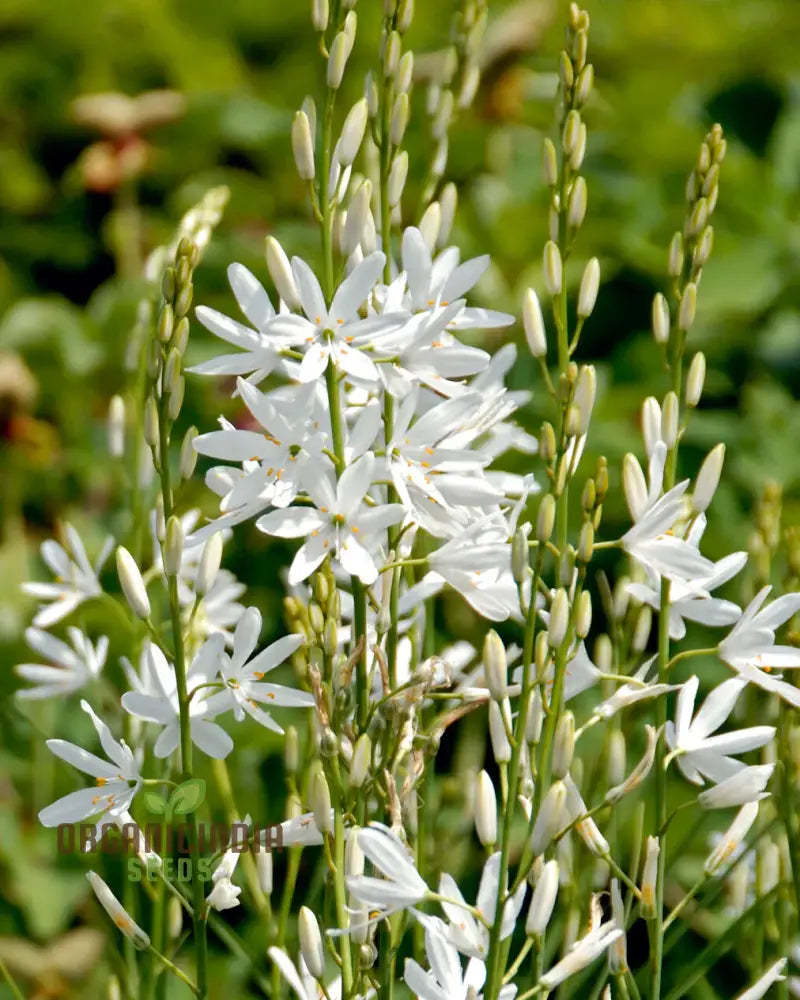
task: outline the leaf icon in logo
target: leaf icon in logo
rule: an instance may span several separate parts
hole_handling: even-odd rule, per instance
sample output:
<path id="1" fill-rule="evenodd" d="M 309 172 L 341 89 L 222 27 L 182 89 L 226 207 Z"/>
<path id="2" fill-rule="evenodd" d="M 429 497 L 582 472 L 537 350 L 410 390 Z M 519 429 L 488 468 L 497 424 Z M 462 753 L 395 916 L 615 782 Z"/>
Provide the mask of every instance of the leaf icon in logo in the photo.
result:
<path id="1" fill-rule="evenodd" d="M 169 802 L 169 809 L 172 814 L 183 815 L 193 812 L 204 800 L 206 787 L 205 780 L 198 778 L 192 778 L 180 784 L 171 795 Z"/>
<path id="2" fill-rule="evenodd" d="M 150 789 L 145 788 L 143 792 L 143 797 L 144 803 L 149 812 L 155 815 L 164 815 L 166 812 L 166 804 L 163 798 L 156 792 Z"/>

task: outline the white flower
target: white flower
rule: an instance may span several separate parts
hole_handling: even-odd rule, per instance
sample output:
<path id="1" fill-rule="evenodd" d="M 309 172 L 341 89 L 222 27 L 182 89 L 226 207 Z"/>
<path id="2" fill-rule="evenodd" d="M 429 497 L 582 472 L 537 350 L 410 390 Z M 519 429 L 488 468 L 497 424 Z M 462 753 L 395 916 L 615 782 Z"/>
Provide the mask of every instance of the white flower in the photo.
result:
<path id="1" fill-rule="evenodd" d="M 122 933 L 133 942 L 136 948 L 144 950 L 150 947 L 150 939 L 146 932 L 133 920 L 111 891 L 107 884 L 94 871 L 88 871 L 86 876 L 98 900 L 113 922 Z"/>
<path id="2" fill-rule="evenodd" d="M 103 635 L 95 645 L 79 628 L 69 627 L 67 631 L 71 646 L 39 629 L 31 627 L 26 630 L 25 637 L 29 646 L 42 657 L 50 661 L 48 665 L 27 663 L 16 665 L 15 670 L 18 675 L 37 686 L 17 691 L 17 697 L 25 699 L 40 699 L 59 695 L 66 696 L 79 690 L 96 679 L 105 665 L 109 639 Z"/>
<path id="3" fill-rule="evenodd" d="M 575 943 L 563 958 L 539 979 L 539 985 L 549 991 L 590 964 L 608 949 L 623 933 L 613 920 L 601 924 Z"/>
<path id="4" fill-rule="evenodd" d="M 159 758 L 167 757 L 178 747 L 180 740 L 179 702 L 175 672 L 159 648 L 150 643 L 147 650 L 148 682 L 149 692 L 130 691 L 123 695 L 122 704 L 126 711 L 139 718 L 160 724 L 163 728 L 156 741 L 153 752 Z M 223 691 L 209 694 L 210 688 L 204 688 L 192 697 L 190 704 L 190 726 L 192 742 L 202 751 L 212 757 L 222 759 L 233 749 L 233 740 L 218 724 L 210 720 L 232 707 L 231 692 Z M 187 670 L 187 691 L 214 681 L 222 661 L 224 641 L 221 635 L 213 635 L 203 645 Z"/>
<path id="5" fill-rule="evenodd" d="M 643 475 L 632 455 L 626 463 L 625 472 L 626 498 L 634 524 L 621 539 L 622 547 L 638 562 L 653 573 L 671 580 L 691 581 L 714 574 L 714 564 L 701 555 L 694 546 L 670 533 L 682 513 L 683 497 L 689 481 L 685 480 L 661 496 L 667 447 L 660 441 L 653 446 L 648 472 L 649 484 L 645 489 Z"/>
<path id="6" fill-rule="evenodd" d="M 763 746 L 773 738 L 776 729 L 771 726 L 757 726 L 712 736 L 729 716 L 746 685 L 744 680 L 734 678 L 724 682 L 712 690 L 692 720 L 692 715 L 699 684 L 698 677 L 692 676 L 683 685 L 677 698 L 675 723 L 667 722 L 666 741 L 671 750 L 675 752 L 677 765 L 687 779 L 696 784 L 703 784 L 703 777 L 719 783 L 745 769 L 745 765 L 731 756 Z"/>
<path id="7" fill-rule="evenodd" d="M 767 969 L 765 973 L 750 987 L 741 993 L 737 995 L 736 1000 L 759 1000 L 764 997 L 769 987 L 775 983 L 785 980 L 784 972 L 788 960 L 785 957 L 780 959 Z"/>
<path id="8" fill-rule="evenodd" d="M 234 841 L 225 852 L 219 864 L 212 874 L 213 887 L 206 900 L 209 907 L 219 911 L 232 908 L 239 905 L 239 897 L 242 890 L 232 882 L 232 878 L 242 853 L 241 847 L 242 843 L 243 826 L 249 827 L 251 823 L 251 818 L 248 814 L 242 822 L 233 824 L 235 831 Z"/>
<path id="9" fill-rule="evenodd" d="M 747 767 L 719 783 L 701 792 L 698 797 L 699 804 L 704 808 L 711 809 L 737 807 L 768 797 L 768 793 L 764 791 L 774 768 L 774 763 Z"/>
<path id="10" fill-rule="evenodd" d="M 235 703 L 233 712 L 240 722 L 246 713 L 266 727 L 282 734 L 283 730 L 270 716 L 259 704 L 288 707 L 312 707 L 315 703 L 312 694 L 275 684 L 262 682 L 265 675 L 284 661 L 304 643 L 304 637 L 298 634 L 282 637 L 251 658 L 259 639 L 262 620 L 258 609 L 250 607 L 245 611 L 236 627 L 232 653 L 222 658 L 221 673 L 229 688 Z"/>
<path id="11" fill-rule="evenodd" d="M 399 910 L 414 906 L 428 895 L 429 888 L 417 871 L 406 847 L 394 832 L 381 823 L 373 823 L 358 833 L 358 842 L 365 856 L 384 877 L 352 876 L 347 878 L 347 888 L 356 899 L 380 911 L 380 916 L 386 916 Z"/>
<path id="12" fill-rule="evenodd" d="M 40 551 L 43 560 L 56 578 L 56 583 L 24 583 L 21 588 L 27 593 L 42 599 L 43 603 L 33 620 L 33 625 L 40 628 L 47 628 L 71 614 L 80 604 L 102 592 L 98 577 L 103 566 L 114 547 L 114 538 L 107 538 L 94 565 L 90 564 L 82 541 L 72 525 L 64 523 L 65 547 L 53 540 L 43 541 Z"/>
<path id="13" fill-rule="evenodd" d="M 108 760 L 104 760 L 70 742 L 55 739 L 46 741 L 51 752 L 74 767 L 96 779 L 96 787 L 80 789 L 65 796 L 40 811 L 39 820 L 45 827 L 54 827 L 63 824 L 74 823 L 99 813 L 114 816 L 127 811 L 142 782 L 138 765 L 133 753 L 124 740 L 116 741 L 107 726 L 94 712 L 86 701 L 81 701 L 81 707 L 91 718 Z"/>
<path id="14" fill-rule="evenodd" d="M 455 880 L 447 872 L 440 877 L 439 892 L 447 901 L 441 901 L 441 905 L 449 921 L 447 933 L 450 940 L 461 953 L 482 959 L 487 956 L 489 945 L 489 928 L 495 920 L 500 872 L 500 852 L 496 852 L 485 862 L 478 890 L 475 908 L 487 923 L 482 923 L 472 914 Z M 527 885 L 523 882 L 504 906 L 500 936 L 502 941 L 512 933 L 524 900 Z M 507 893 L 507 885 L 503 885 L 503 895 Z"/>
<path id="15" fill-rule="evenodd" d="M 403 519 L 403 506 L 393 504 L 368 507 L 363 500 L 372 483 L 374 456 L 367 452 L 344 471 L 335 486 L 324 473 L 306 485 L 316 508 L 298 507 L 272 511 L 258 519 L 257 527 L 265 533 L 281 537 L 306 539 L 296 554 L 289 570 L 289 584 L 294 585 L 307 578 L 323 561 L 328 554 L 335 555 L 345 571 L 368 585 L 377 580 L 378 568 L 370 550 L 375 548 L 372 536 Z"/>
<path id="16" fill-rule="evenodd" d="M 783 595 L 764 608 L 762 606 L 772 587 L 766 586 L 754 597 L 730 633 L 718 646 L 718 652 L 721 659 L 745 680 L 776 694 L 796 707 L 800 707 L 800 689 L 772 674 L 773 670 L 790 669 L 800 667 L 800 649 L 788 646 L 775 644 L 775 630 L 800 610 L 800 593 L 791 593 Z"/>

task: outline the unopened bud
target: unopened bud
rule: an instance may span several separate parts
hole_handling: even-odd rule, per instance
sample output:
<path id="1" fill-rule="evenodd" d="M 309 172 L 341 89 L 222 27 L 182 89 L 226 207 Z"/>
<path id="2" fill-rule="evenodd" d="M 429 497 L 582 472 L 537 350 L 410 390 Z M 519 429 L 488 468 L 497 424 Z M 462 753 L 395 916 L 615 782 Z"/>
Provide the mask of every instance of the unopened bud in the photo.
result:
<path id="1" fill-rule="evenodd" d="M 367 217 L 370 213 L 372 186 L 370 180 L 365 180 L 359 187 L 351 200 L 348 210 L 341 241 L 343 253 L 348 256 L 358 247 L 361 242 L 366 224 Z"/>
<path id="2" fill-rule="evenodd" d="M 312 809 L 316 826 L 323 833 L 333 833 L 333 824 L 331 810 L 331 800 L 329 787 L 323 771 L 320 767 L 315 774 L 312 790 Z"/>
<path id="3" fill-rule="evenodd" d="M 572 152 L 569 158 L 569 166 L 574 173 L 581 169 L 585 155 L 587 142 L 587 129 L 585 123 L 581 122 L 576 143 Z"/>
<path id="4" fill-rule="evenodd" d="M 665 344 L 669 341 L 670 327 L 670 313 L 667 301 L 663 294 L 657 293 L 653 299 L 652 310 L 652 331 L 655 342 L 661 344 Z"/>
<path id="5" fill-rule="evenodd" d="M 707 225 L 704 229 L 699 239 L 694 252 L 694 264 L 697 269 L 704 267 L 710 257 L 713 248 L 714 234 L 713 226 Z"/>
<path id="6" fill-rule="evenodd" d="M 466 109 L 471 105 L 477 93 L 480 83 L 480 71 L 478 66 L 472 62 L 466 69 L 463 75 L 461 88 L 459 93 L 458 102 L 459 109 Z"/>
<path id="7" fill-rule="evenodd" d="M 542 176 L 545 184 L 553 188 L 558 183 L 558 169 L 557 156 L 555 146 L 550 138 L 545 138 L 542 148 L 542 158 L 541 162 L 542 170 Z"/>
<path id="8" fill-rule="evenodd" d="M 674 279 L 680 278 L 683 266 L 684 258 L 683 238 L 680 232 L 676 232 L 673 236 L 669 247 L 668 266 L 668 274 Z"/>
<path id="9" fill-rule="evenodd" d="M 557 860 L 550 860 L 543 866 L 536 883 L 526 921 L 525 927 L 527 935 L 533 937 L 542 937 L 547 929 L 555 904 L 559 885 L 559 868 Z"/>
<path id="10" fill-rule="evenodd" d="M 190 479 L 195 469 L 197 458 L 197 452 L 194 447 L 194 440 L 198 433 L 197 427 L 192 426 L 186 431 L 181 444 L 179 459 L 179 474 L 182 480 Z"/>
<path id="11" fill-rule="evenodd" d="M 289 261 L 282 247 L 274 237 L 268 236 L 266 240 L 266 261 L 268 270 L 279 296 L 290 309 L 300 309 L 302 305 Z"/>
<path id="12" fill-rule="evenodd" d="M 345 32 L 341 31 L 336 35 L 330 48 L 327 69 L 327 87 L 337 91 L 341 84 L 348 57 L 348 53 L 350 46 L 350 40 Z"/>
<path id="13" fill-rule="evenodd" d="M 706 223 L 708 216 L 708 203 L 705 197 L 701 197 L 695 204 L 688 221 L 687 227 L 688 235 L 695 236 L 700 233 Z"/>
<path id="14" fill-rule="evenodd" d="M 585 267 L 580 286 L 577 310 L 578 317 L 585 319 L 591 314 L 594 308 L 599 290 L 600 276 L 600 266 L 597 258 L 591 258 Z"/>
<path id="15" fill-rule="evenodd" d="M 548 422 L 544 422 L 541 427 L 539 441 L 539 455 L 545 463 L 551 463 L 555 455 L 556 447 L 555 433 L 552 425 Z"/>
<path id="16" fill-rule="evenodd" d="M 611 912 L 612 918 L 617 927 L 624 933 L 611 944 L 608 954 L 609 968 L 614 975 L 621 975 L 628 971 L 625 909 L 617 878 L 611 880 Z"/>
<path id="17" fill-rule="evenodd" d="M 167 523 L 166 530 L 166 537 L 164 545 L 164 570 L 168 576 L 175 576 L 179 573 L 182 559 L 184 540 L 184 531 L 180 518 L 172 514 Z"/>
<path id="18" fill-rule="evenodd" d="M 579 107 L 583 106 L 588 98 L 592 90 L 594 81 L 594 70 L 592 64 L 587 64 L 580 73 L 575 86 L 574 98 L 575 104 Z"/>
<path id="19" fill-rule="evenodd" d="M 624 783 L 626 771 L 626 744 L 624 735 L 621 730 L 612 730 L 609 736 L 607 772 L 609 786 L 616 786 Z"/>
<path id="20" fill-rule="evenodd" d="M 703 392 L 706 370 L 706 361 L 703 352 L 698 352 L 694 356 L 690 365 L 686 383 L 686 403 L 688 407 L 696 407 L 699 403 Z"/>
<path id="21" fill-rule="evenodd" d="M 346 116 L 339 141 L 337 145 L 337 156 L 339 163 L 343 166 L 348 166 L 353 163 L 362 143 L 368 118 L 367 100 L 362 98 L 355 103 Z"/>
<path id="22" fill-rule="evenodd" d="M 108 416 L 108 442 L 109 452 L 112 457 L 122 457 L 124 453 L 125 435 L 125 405 L 122 396 L 116 395 L 111 398 Z"/>
<path id="23" fill-rule="evenodd" d="M 623 488 L 627 505 L 633 520 L 638 520 L 646 508 L 648 493 L 646 481 L 639 462 L 632 453 L 627 453 L 623 460 Z"/>
<path id="24" fill-rule="evenodd" d="M 368 733 L 362 733 L 356 742 L 350 767 L 349 783 L 351 787 L 361 788 L 367 776 L 371 762 L 372 750 L 372 744 Z"/>
<path id="25" fill-rule="evenodd" d="M 634 652 L 643 652 L 647 646 L 652 628 L 652 610 L 647 604 L 640 608 L 632 636 L 631 645 Z"/>
<path id="26" fill-rule="evenodd" d="M 179 319 L 174 328 L 172 340 L 173 347 L 181 357 L 185 353 L 188 343 L 189 334 L 190 330 L 188 317 L 184 315 Z"/>
<path id="27" fill-rule="evenodd" d="M 289 726 L 286 730 L 284 741 L 284 762 L 288 775 L 294 775 L 297 773 L 299 766 L 299 741 L 297 729 L 293 726 Z"/>
<path id="28" fill-rule="evenodd" d="M 566 711 L 560 718 L 557 725 L 552 756 L 552 773 L 555 778 L 562 779 L 569 773 L 574 753 L 575 737 L 575 720 L 572 711 Z"/>
<path id="29" fill-rule="evenodd" d="M 660 851 L 660 843 L 658 837 L 648 836 L 647 841 L 646 855 L 643 872 L 641 890 L 641 914 L 646 919 L 653 919 L 660 915 L 656 913 L 656 889 L 658 874 L 658 859 Z"/>
<path id="30" fill-rule="evenodd" d="M 388 183 L 388 195 L 390 208 L 397 206 L 400 201 L 406 183 L 409 161 L 407 151 L 400 151 L 394 159 L 389 176 Z"/>
<path id="31" fill-rule="evenodd" d="M 592 560 L 595 532 L 591 521 L 586 521 L 582 524 L 579 536 L 577 551 L 577 559 L 585 564 Z M 586 484 L 593 484 L 591 480 Z"/>
<path id="32" fill-rule="evenodd" d="M 116 564 L 120 584 L 127 602 L 136 616 L 142 619 L 150 617 L 151 608 L 144 580 L 136 562 L 128 550 L 120 545 L 116 551 Z"/>
<path id="33" fill-rule="evenodd" d="M 314 145 L 307 115 L 302 110 L 295 113 L 292 125 L 291 134 L 292 147 L 296 166 L 300 178 L 304 180 L 313 180 L 315 176 Z"/>
<path id="34" fill-rule="evenodd" d="M 193 284 L 188 281 L 181 285 L 177 292 L 174 304 L 174 314 L 176 319 L 180 319 L 186 316 L 190 308 L 193 296 Z"/>
<path id="35" fill-rule="evenodd" d="M 413 76 L 413 53 L 409 50 L 400 59 L 398 66 L 395 84 L 397 91 L 402 92 L 407 92 L 410 88 Z"/>
<path id="36" fill-rule="evenodd" d="M 365 858 L 358 840 L 359 831 L 359 827 L 355 826 L 351 826 L 348 831 L 348 835 L 345 850 L 345 874 L 349 877 L 362 875 L 365 867 Z"/>
<path id="37" fill-rule="evenodd" d="M 272 852 L 269 850 L 260 850 L 256 852 L 256 860 L 257 876 L 260 889 L 267 896 L 271 895 L 273 888 L 273 863 Z"/>
<path id="38" fill-rule="evenodd" d="M 518 528 L 514 535 L 512 542 L 511 560 L 512 566 L 512 575 L 516 584 L 521 585 L 525 582 L 529 574 L 529 564 L 528 537 L 522 529 Z"/>
<path id="39" fill-rule="evenodd" d="M 595 401 L 597 384 L 595 367 L 591 365 L 583 365 L 579 371 L 574 394 L 574 404 L 577 408 L 580 415 L 580 420 L 578 432 L 581 436 L 587 433 Z"/>
<path id="40" fill-rule="evenodd" d="M 449 238 L 453 225 L 457 204 L 457 188 L 453 182 L 448 182 L 442 189 L 439 196 L 439 201 L 441 212 L 441 221 L 440 230 L 436 244 L 440 247 L 444 246 Z"/>
<path id="41" fill-rule="evenodd" d="M 548 625 L 548 639 L 550 647 L 557 650 L 563 643 L 566 637 L 569 624 L 569 615 L 570 611 L 568 594 L 564 588 L 558 588 L 551 604 L 550 617 Z"/>
<path id="42" fill-rule="evenodd" d="M 407 93 L 399 93 L 395 99 L 394 105 L 392 111 L 390 126 L 390 140 L 393 146 L 401 146 L 409 118 L 409 98 Z"/>
<path id="43" fill-rule="evenodd" d="M 492 698 L 499 701 L 503 700 L 507 695 L 507 660 L 505 647 L 501 639 L 493 629 L 486 634 L 483 647 L 483 659 L 486 683 Z"/>
<path id="44" fill-rule="evenodd" d="M 560 252 L 556 243 L 551 240 L 545 244 L 543 256 L 544 279 L 548 293 L 552 296 L 556 296 L 560 294 L 562 287 L 562 262 Z"/>
<path id="45" fill-rule="evenodd" d="M 215 532 L 207 540 L 203 546 L 194 582 L 194 592 L 199 596 L 204 596 L 211 588 L 215 580 L 221 564 L 223 541 L 222 532 Z"/>
<path id="46" fill-rule="evenodd" d="M 586 214 L 588 197 L 587 185 L 582 175 L 575 179 L 569 196 L 567 208 L 567 224 L 571 229 L 576 230 L 581 226 Z"/>
<path id="47" fill-rule="evenodd" d="M 368 71 L 365 81 L 364 97 L 367 101 L 368 111 L 370 119 L 376 118 L 379 108 L 379 92 L 378 87 L 372 76 Z"/>
<path id="48" fill-rule="evenodd" d="M 669 449 L 673 448 L 677 440 L 679 415 L 679 402 L 675 393 L 671 391 L 665 396 L 661 412 L 661 438 Z"/>
<path id="49" fill-rule="evenodd" d="M 169 302 L 165 302 L 161 310 L 158 321 L 157 332 L 159 340 L 163 343 L 168 342 L 172 335 L 174 324 L 174 313 L 172 304 Z"/>
<path id="50" fill-rule="evenodd" d="M 551 785 L 543 801 L 536 817 L 530 839 L 530 843 L 534 856 L 542 855 L 562 826 L 562 817 L 567 797 L 567 790 L 562 780 L 558 780 Z"/>
<path id="51" fill-rule="evenodd" d="M 490 739 L 494 758 L 497 763 L 508 763 L 511 759 L 511 747 L 502 713 L 504 710 L 499 702 L 492 700 L 489 704 L 488 714 Z"/>
<path id="52" fill-rule="evenodd" d="M 383 71 L 386 78 L 394 77 L 397 72 L 402 45 L 400 36 L 398 32 L 394 31 L 388 36 L 384 52 L 383 65 Z"/>
<path id="53" fill-rule="evenodd" d="M 565 91 L 569 91 L 572 87 L 574 82 L 574 71 L 572 62 L 567 52 L 562 50 L 559 57 L 559 75 L 562 86 Z"/>
<path id="54" fill-rule="evenodd" d="M 529 702 L 525 736 L 526 741 L 531 744 L 538 744 L 540 739 L 544 720 L 544 712 L 541 694 L 538 686 L 531 691 Z"/>
<path id="55" fill-rule="evenodd" d="M 710 505 L 719 483 L 725 456 L 725 447 L 724 443 L 719 443 L 707 455 L 698 474 L 692 499 L 692 508 L 698 512 L 704 512 Z"/>
<path id="56" fill-rule="evenodd" d="M 575 630 L 576 636 L 580 639 L 585 639 L 588 634 L 591 627 L 592 615 L 591 593 L 587 590 L 583 590 L 578 598 L 575 616 Z M 586 526 L 591 527 L 587 522 Z"/>
<path id="57" fill-rule="evenodd" d="M 431 250 L 435 248 L 441 226 L 441 210 L 438 202 L 434 201 L 427 208 L 423 214 L 418 227 L 421 234 L 427 247 Z"/>
<path id="58" fill-rule="evenodd" d="M 533 357 L 537 358 L 546 356 L 547 350 L 546 330 L 541 308 L 538 297 L 533 289 L 528 288 L 523 301 L 523 324 L 527 343 Z"/>
<path id="59" fill-rule="evenodd" d="M 301 954 L 304 962 L 311 976 L 317 980 L 322 980 L 325 964 L 322 938 L 316 916 L 308 907 L 302 906 L 299 911 L 298 924 Z"/>
<path id="60" fill-rule="evenodd" d="M 704 869 L 706 875 L 713 877 L 720 873 L 735 854 L 758 815 L 758 801 L 753 801 L 742 806 L 731 824 L 705 862 Z"/>
<path id="61" fill-rule="evenodd" d="M 478 774 L 476 784 L 474 821 L 477 835 L 482 845 L 488 848 L 493 847 L 497 839 L 497 803 L 495 790 L 491 779 L 485 770 L 481 770 Z"/>
<path id="62" fill-rule="evenodd" d="M 171 421 L 175 421 L 178 417 L 181 409 L 185 391 L 185 380 L 179 374 L 168 387 L 169 395 L 167 410 L 168 417 Z"/>
<path id="63" fill-rule="evenodd" d="M 536 537 L 540 544 L 545 544 L 551 537 L 554 525 L 556 504 L 555 499 L 552 495 L 548 493 L 543 496 L 540 502 L 537 517 Z"/>

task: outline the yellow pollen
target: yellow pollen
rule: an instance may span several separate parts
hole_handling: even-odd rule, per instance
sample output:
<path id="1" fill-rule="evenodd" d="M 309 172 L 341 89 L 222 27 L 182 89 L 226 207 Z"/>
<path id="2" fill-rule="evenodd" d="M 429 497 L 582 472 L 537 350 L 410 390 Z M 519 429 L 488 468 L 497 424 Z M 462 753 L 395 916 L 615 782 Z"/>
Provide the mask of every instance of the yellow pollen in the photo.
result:
<path id="1" fill-rule="evenodd" d="M 357 526 L 353 525 L 351 528 L 352 532 L 357 534 L 359 532 L 359 528 Z"/>
<path id="2" fill-rule="evenodd" d="M 423 461 L 420 463 L 423 468 L 430 468 L 430 463 L 426 462 L 427 461 Z"/>
<path id="3" fill-rule="evenodd" d="M 429 455 L 434 455 L 434 449 L 430 447 L 425 447 L 425 452 Z"/>
<path id="4" fill-rule="evenodd" d="M 96 805 L 100 802 L 102 797 L 98 795 L 92 798 L 92 805 Z"/>
<path id="5" fill-rule="evenodd" d="M 447 306 L 449 305 L 449 301 L 445 300 L 442 300 L 441 305 L 442 306 Z"/>
<path id="6" fill-rule="evenodd" d="M 340 318 L 336 320 L 338 325 L 342 325 L 344 322 L 344 320 Z"/>
<path id="7" fill-rule="evenodd" d="M 258 680 L 262 680 L 264 676 L 265 676 L 263 672 L 256 672 L 252 675 Z"/>
<path id="8" fill-rule="evenodd" d="M 326 549 L 330 548 L 329 547 L 329 540 L 325 539 L 323 547 Z"/>
<path id="9" fill-rule="evenodd" d="M 99 787 L 103 787 L 106 783 L 107 779 L 102 777 L 98 777 L 97 779 L 96 777 L 96 785 Z"/>
<path id="10" fill-rule="evenodd" d="M 351 335 L 345 338 L 345 340 L 348 344 L 353 342 L 355 338 Z"/>
<path id="11" fill-rule="evenodd" d="M 267 475 L 271 476 L 274 472 L 274 467 L 269 467 L 269 469 L 267 471 Z"/>
<path id="12" fill-rule="evenodd" d="M 319 530 L 317 529 L 313 529 L 311 533 L 312 537 L 316 537 L 319 533 Z"/>
<path id="13" fill-rule="evenodd" d="M 315 322 L 316 324 L 320 324 L 321 320 L 321 318 L 320 316 L 316 316 L 315 318 Z"/>

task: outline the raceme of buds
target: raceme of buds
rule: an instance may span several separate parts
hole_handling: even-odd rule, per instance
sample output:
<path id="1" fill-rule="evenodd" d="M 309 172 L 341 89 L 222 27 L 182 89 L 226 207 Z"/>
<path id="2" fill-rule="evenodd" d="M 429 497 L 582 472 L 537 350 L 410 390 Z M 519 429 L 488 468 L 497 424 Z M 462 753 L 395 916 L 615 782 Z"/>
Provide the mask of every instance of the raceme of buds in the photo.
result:
<path id="1" fill-rule="evenodd" d="M 719 443 L 708 454 L 704 460 L 698 474 L 692 498 L 693 509 L 698 512 L 704 512 L 710 504 L 716 491 L 720 479 L 725 456 L 725 447 L 724 443 Z"/>
<path id="2" fill-rule="evenodd" d="M 483 649 L 483 659 L 487 686 L 492 697 L 498 701 L 502 701 L 507 695 L 507 662 L 505 646 L 500 638 L 494 630 L 490 630 L 485 637 Z"/>
<path id="3" fill-rule="evenodd" d="M 302 180 L 313 180 L 315 175 L 314 147 L 310 125 L 307 115 L 302 111 L 297 111 L 294 117 L 291 132 L 292 147 L 298 174 Z"/>
<path id="4" fill-rule="evenodd" d="M 529 288 L 526 292 L 523 303 L 523 324 L 527 343 L 533 357 L 544 357 L 547 352 L 547 345 L 545 325 L 539 300 L 534 290 Z"/>
<path id="5" fill-rule="evenodd" d="M 497 840 L 497 801 L 494 786 L 490 777 L 485 770 L 481 770 L 477 776 L 475 796 L 475 812 L 474 816 L 476 832 L 483 847 L 492 848 Z"/>
<path id="6" fill-rule="evenodd" d="M 550 240 L 545 245 L 543 255 L 544 277 L 545 283 L 548 293 L 552 296 L 556 296 L 561 293 L 562 285 L 562 261 L 559 249 L 556 243 Z"/>
<path id="7" fill-rule="evenodd" d="M 656 888 L 658 873 L 658 861 L 660 850 L 659 837 L 648 836 L 647 840 L 646 853 L 641 886 L 641 914 L 647 919 L 652 919 L 658 916 L 656 909 Z"/>
<path id="8" fill-rule="evenodd" d="M 120 545 L 116 551 L 116 564 L 120 584 L 127 602 L 136 616 L 143 619 L 149 618 L 151 611 L 150 603 L 145 584 L 137 564 L 130 552 Z"/>
<path id="9" fill-rule="evenodd" d="M 208 538 L 203 547 L 198 566 L 193 587 L 196 594 L 200 596 L 207 594 L 213 584 L 219 570 L 222 556 L 223 541 L 222 532 L 216 532 Z"/>
<path id="10" fill-rule="evenodd" d="M 581 281 L 577 307 L 577 313 L 580 318 L 585 319 L 591 314 L 594 308 L 599 290 L 600 276 L 600 266 L 597 258 L 591 258 L 585 267 Z"/>
<path id="11" fill-rule="evenodd" d="M 697 352 L 694 356 L 690 365 L 686 383 L 686 403 L 688 407 L 696 407 L 699 403 L 703 392 L 706 370 L 706 361 L 703 352 Z"/>
<path id="12" fill-rule="evenodd" d="M 559 884 L 559 868 L 557 860 L 550 860 L 544 864 L 535 885 L 526 921 L 526 935 L 533 937 L 540 937 L 544 935 L 551 917 L 557 896 Z"/>
<path id="13" fill-rule="evenodd" d="M 661 344 L 665 344 L 669 341 L 670 327 L 670 315 L 668 303 L 664 295 L 658 292 L 653 299 L 652 310 L 652 331 L 655 342 Z"/>
<path id="14" fill-rule="evenodd" d="M 302 906 L 299 911 L 298 926 L 301 954 L 311 976 L 315 979 L 320 980 L 324 973 L 325 959 L 322 939 L 316 916 L 308 907 Z"/>
<path id="15" fill-rule="evenodd" d="M 565 711 L 559 719 L 556 730 L 552 758 L 552 772 L 553 776 L 560 779 L 565 777 L 568 773 L 572 762 L 575 744 L 575 720 L 572 711 Z"/>

